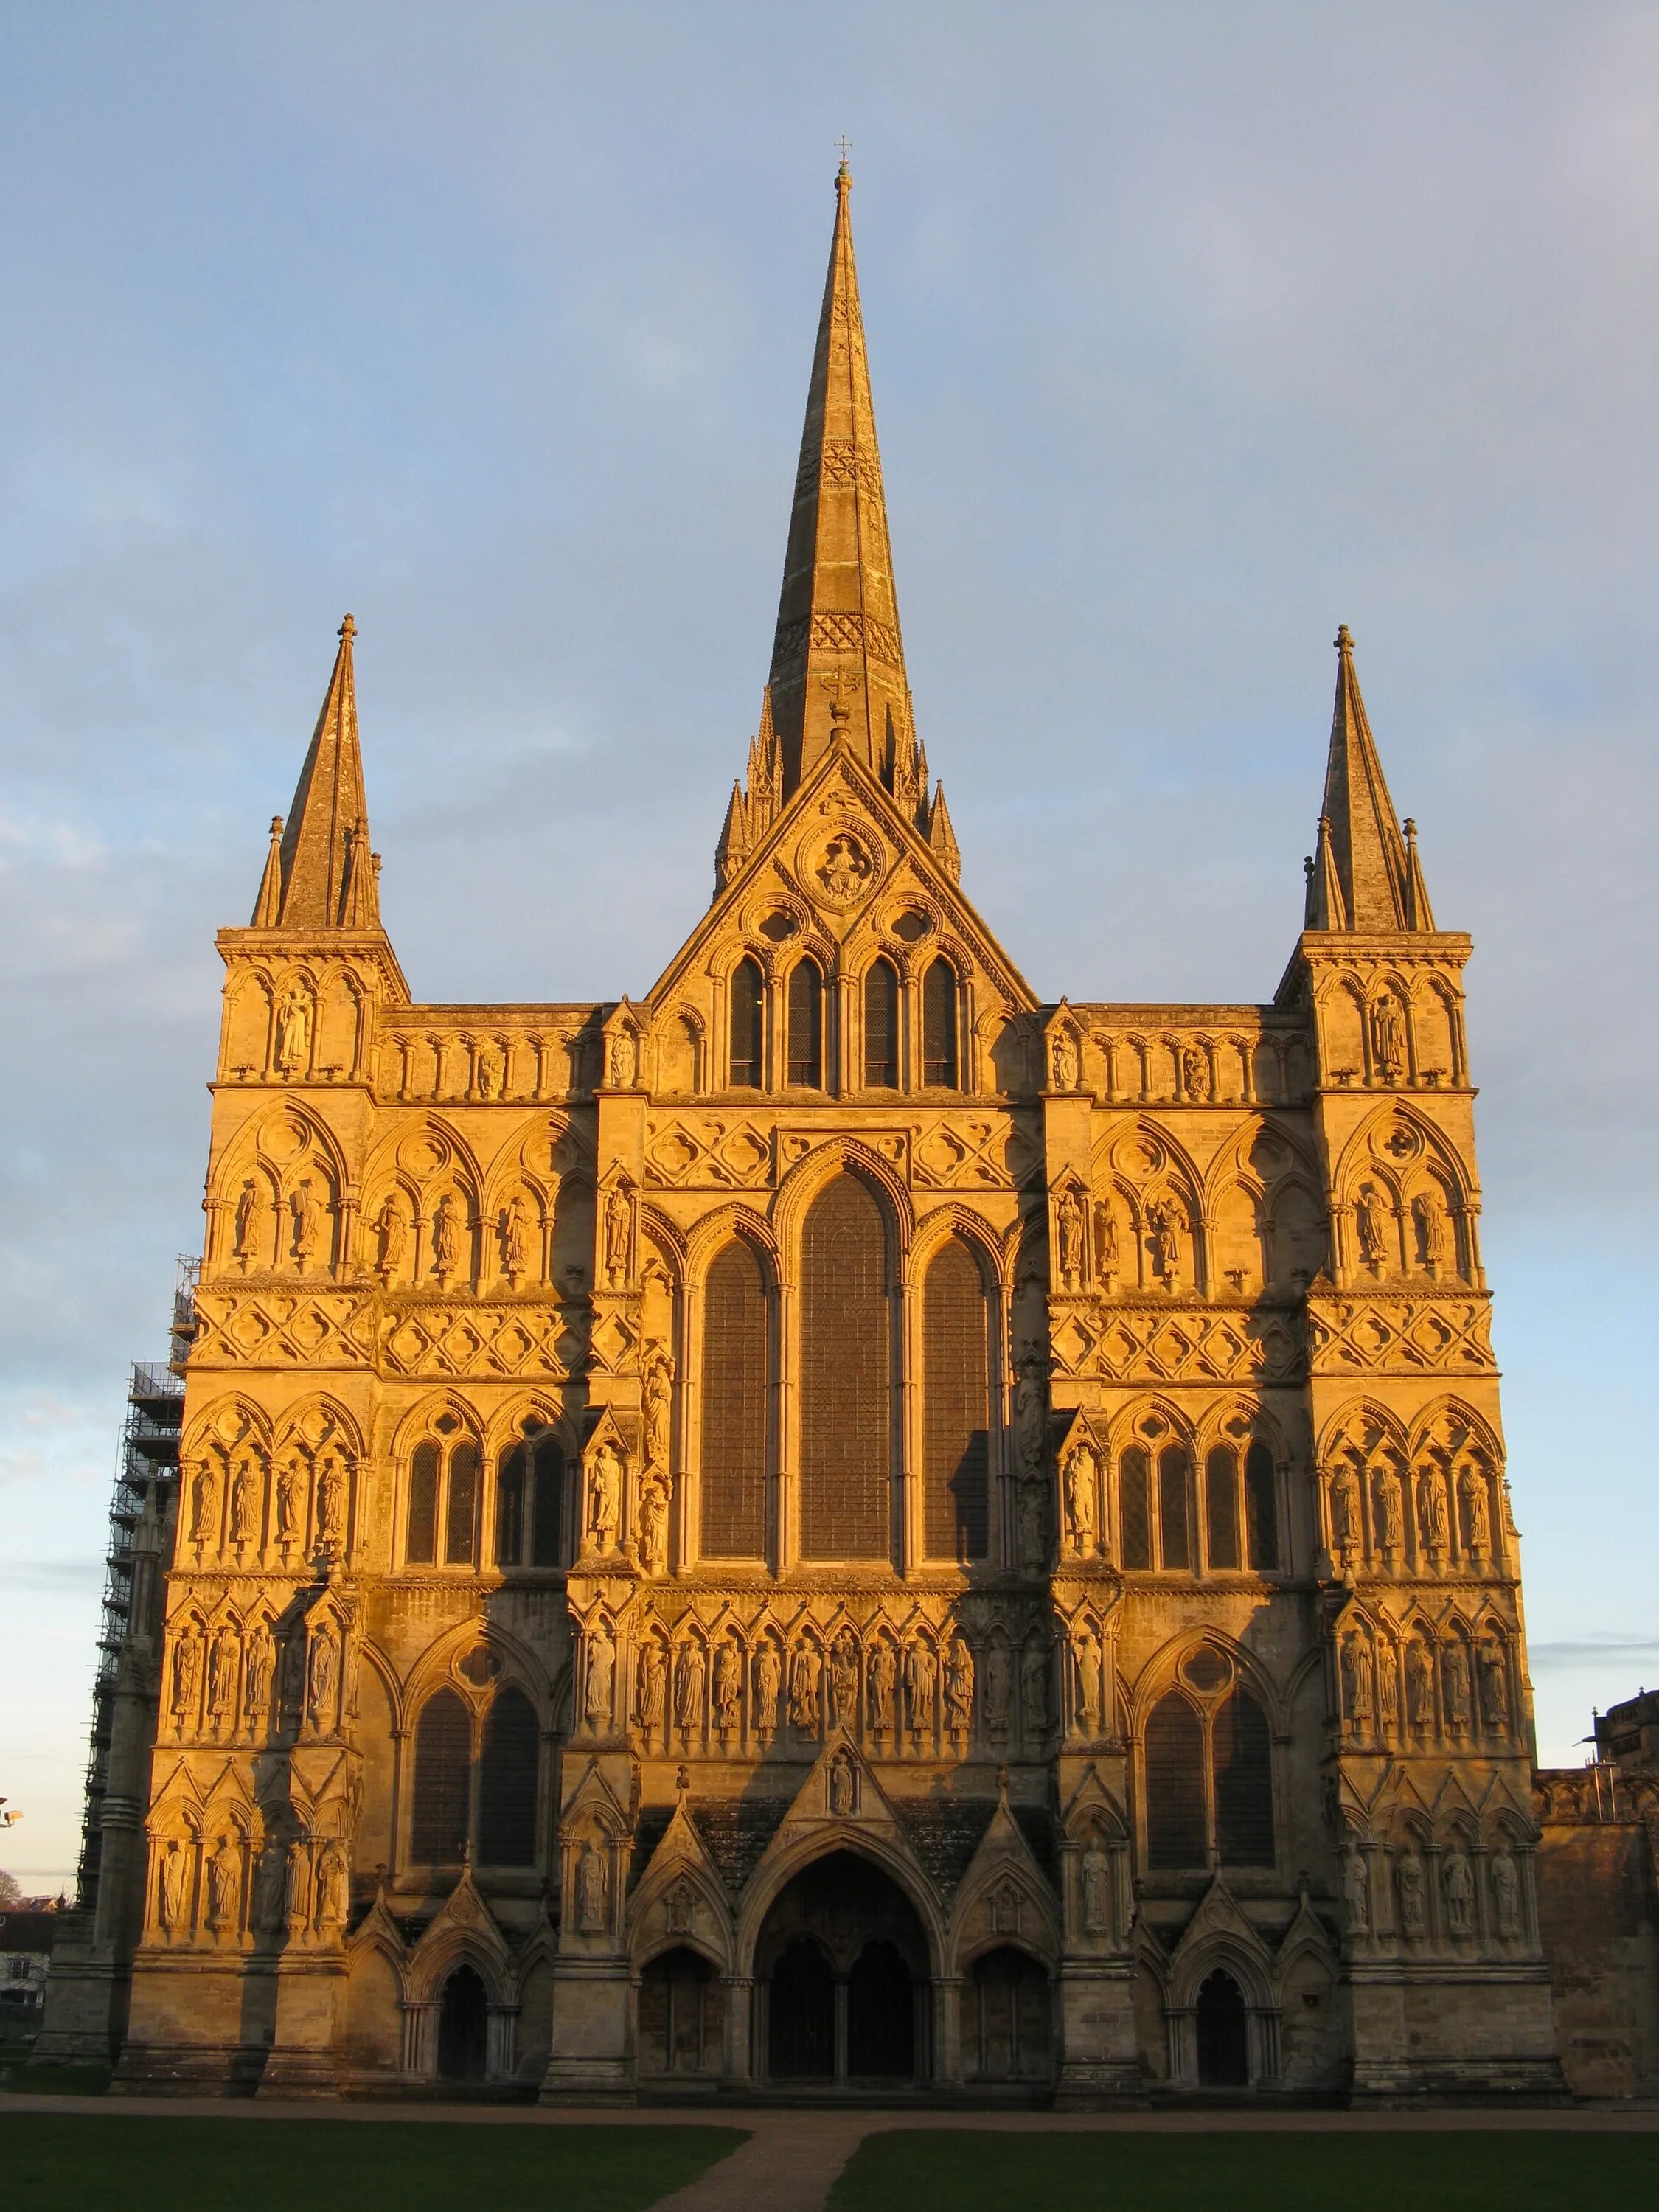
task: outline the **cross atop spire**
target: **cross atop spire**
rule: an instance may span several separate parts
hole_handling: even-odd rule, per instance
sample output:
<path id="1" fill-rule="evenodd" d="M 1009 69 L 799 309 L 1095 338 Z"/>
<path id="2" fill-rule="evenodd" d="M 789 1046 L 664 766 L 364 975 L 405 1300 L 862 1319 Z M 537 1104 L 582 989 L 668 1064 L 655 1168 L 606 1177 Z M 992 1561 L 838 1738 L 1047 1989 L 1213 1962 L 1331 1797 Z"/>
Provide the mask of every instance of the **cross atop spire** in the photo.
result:
<path id="1" fill-rule="evenodd" d="M 1310 906 L 1310 927 L 1363 933 L 1433 929 L 1425 890 L 1413 856 L 1409 857 L 1384 776 L 1357 678 L 1352 635 L 1345 623 L 1334 640 L 1339 662 L 1321 826 L 1320 852 L 1316 863 Z"/>
<path id="2" fill-rule="evenodd" d="M 837 735 L 844 738 L 872 773 L 891 782 L 890 763 L 911 749 L 910 714 L 850 225 L 850 176 L 843 137 L 830 254 L 811 372 L 769 680 L 772 710 L 781 753 L 786 797 Z"/>
<path id="3" fill-rule="evenodd" d="M 353 670 L 354 617 L 348 612 L 339 627 L 337 659 L 273 865 L 268 863 L 256 915 L 256 925 L 305 930 L 379 927 L 378 901 L 368 841 Z"/>

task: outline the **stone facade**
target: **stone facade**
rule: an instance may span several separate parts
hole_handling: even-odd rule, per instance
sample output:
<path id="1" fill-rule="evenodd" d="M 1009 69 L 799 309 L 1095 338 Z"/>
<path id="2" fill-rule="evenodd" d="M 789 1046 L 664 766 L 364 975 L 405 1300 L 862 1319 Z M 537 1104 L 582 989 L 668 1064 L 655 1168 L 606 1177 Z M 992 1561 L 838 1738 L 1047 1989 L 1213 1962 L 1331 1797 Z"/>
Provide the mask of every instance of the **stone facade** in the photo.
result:
<path id="1" fill-rule="evenodd" d="M 1538 1881 L 1530 1699 L 1485 1275 L 1462 990 L 1468 939 L 1439 928 L 1384 784 L 1345 632 L 1306 924 L 1269 1003 L 1171 1006 L 1041 1000 L 964 896 L 950 817 L 911 725 L 842 172 L 768 695 L 719 845 L 714 903 L 648 991 L 609 1005 L 416 1005 L 380 925 L 358 747 L 350 617 L 287 826 L 276 822 L 252 926 L 221 934 L 228 975 L 163 1644 L 149 1678 L 155 1734 L 122 2081 L 324 2092 L 460 2079 L 556 2100 L 845 2087 L 1081 2102 L 1224 2087 L 1261 2095 L 1562 2090 Z"/>

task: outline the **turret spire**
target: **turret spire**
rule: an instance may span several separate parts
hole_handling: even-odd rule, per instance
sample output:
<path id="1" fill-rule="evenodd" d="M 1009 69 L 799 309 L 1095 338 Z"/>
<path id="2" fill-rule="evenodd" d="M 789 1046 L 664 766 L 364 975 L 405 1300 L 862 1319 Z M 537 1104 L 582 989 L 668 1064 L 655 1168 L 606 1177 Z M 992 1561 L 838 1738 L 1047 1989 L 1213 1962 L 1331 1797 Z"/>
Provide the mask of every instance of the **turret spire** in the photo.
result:
<path id="1" fill-rule="evenodd" d="M 1339 663 L 1321 830 L 1321 851 L 1316 864 L 1313 908 L 1322 917 L 1310 926 L 1364 933 L 1432 928 L 1419 870 L 1415 876 L 1387 786 L 1355 672 L 1352 635 L 1344 623 L 1335 641 Z"/>
<path id="2" fill-rule="evenodd" d="M 811 374 L 771 667 L 770 694 L 787 796 L 839 733 L 872 772 L 890 784 L 893 759 L 909 760 L 914 742 L 850 226 L 851 177 L 844 156 L 836 179 L 836 211 Z"/>
<path id="3" fill-rule="evenodd" d="M 302 769 L 280 845 L 280 915 L 270 915 L 270 926 L 304 930 L 379 927 L 378 898 L 368 846 L 368 827 L 355 694 L 353 662 L 354 617 L 348 612 L 338 631 L 339 646 L 326 695 Z M 259 911 L 270 913 L 271 884 L 261 887 Z"/>

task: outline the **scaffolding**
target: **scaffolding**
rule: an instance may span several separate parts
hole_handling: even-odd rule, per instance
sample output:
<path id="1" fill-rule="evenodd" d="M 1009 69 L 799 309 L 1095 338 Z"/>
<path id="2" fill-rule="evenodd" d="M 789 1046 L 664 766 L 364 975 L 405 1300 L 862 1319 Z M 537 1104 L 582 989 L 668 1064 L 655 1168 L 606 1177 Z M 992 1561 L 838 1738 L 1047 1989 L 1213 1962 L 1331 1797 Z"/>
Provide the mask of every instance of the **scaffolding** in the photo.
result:
<path id="1" fill-rule="evenodd" d="M 118 1446 L 109 1516 L 109 1532 L 85 1792 L 81 1855 L 77 1872 L 77 1905 L 90 1912 L 96 1905 L 117 1675 L 136 1627 L 132 1613 L 134 1536 L 148 1507 L 164 1521 L 179 1490 L 185 1367 L 194 1326 L 194 1296 L 201 1261 L 184 1256 L 178 1262 L 167 1361 L 135 1363 L 131 1369 L 126 1413 Z"/>

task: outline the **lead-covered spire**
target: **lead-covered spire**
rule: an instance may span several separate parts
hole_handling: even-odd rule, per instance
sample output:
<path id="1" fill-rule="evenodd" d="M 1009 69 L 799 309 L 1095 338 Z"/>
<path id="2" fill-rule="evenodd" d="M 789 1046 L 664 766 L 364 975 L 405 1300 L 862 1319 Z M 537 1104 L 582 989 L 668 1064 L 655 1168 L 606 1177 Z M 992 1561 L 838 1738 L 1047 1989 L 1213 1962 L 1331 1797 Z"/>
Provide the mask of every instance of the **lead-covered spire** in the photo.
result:
<path id="1" fill-rule="evenodd" d="M 1408 854 L 1383 774 L 1357 678 L 1351 633 L 1344 623 L 1335 641 L 1339 663 L 1321 827 L 1321 850 L 1316 866 L 1310 927 L 1361 933 L 1428 930 L 1433 927 L 1421 874 Z"/>
<path id="2" fill-rule="evenodd" d="M 339 646 L 325 701 L 307 754 L 276 857 L 281 877 L 279 890 L 269 861 L 254 924 L 296 930 L 379 928 L 380 922 L 375 872 L 369 848 L 353 671 L 354 617 L 348 612 L 338 631 Z"/>
<path id="3" fill-rule="evenodd" d="M 836 208 L 829 267 L 813 362 L 769 678 L 771 705 L 780 745 L 786 798 L 839 733 L 864 763 L 892 789 L 896 761 L 901 780 L 914 760 L 914 741 L 850 225 L 850 175 L 844 159 L 836 179 Z"/>

